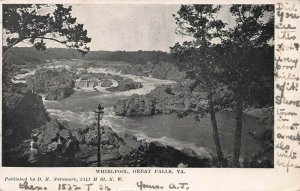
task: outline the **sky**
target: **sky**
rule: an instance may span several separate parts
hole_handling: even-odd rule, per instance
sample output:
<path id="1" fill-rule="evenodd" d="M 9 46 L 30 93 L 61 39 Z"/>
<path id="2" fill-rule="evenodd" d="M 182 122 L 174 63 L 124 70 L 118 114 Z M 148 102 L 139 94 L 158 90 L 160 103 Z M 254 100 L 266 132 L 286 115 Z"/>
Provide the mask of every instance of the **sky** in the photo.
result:
<path id="1" fill-rule="evenodd" d="M 172 46 L 177 42 L 181 42 L 192 39 L 189 37 L 174 33 L 177 27 L 173 16 L 180 8 L 180 4 L 160 4 L 150 4 L 146 5 L 140 4 L 131 5 L 121 4 L 112 4 L 108 5 L 73 5 L 73 15 L 77 17 L 79 23 L 83 23 L 88 32 L 88 34 L 92 39 L 90 46 L 91 50 L 113 50 L 111 51 L 120 50 L 132 51 L 141 50 L 159 50 L 169 52 L 171 46 Z M 228 8 L 225 8 L 219 12 L 219 17 L 225 19 L 228 23 L 232 22 L 229 16 Z"/>
<path id="2" fill-rule="evenodd" d="M 169 47 L 174 45 L 175 43 L 184 41 L 186 38 L 179 35 L 175 34 L 176 25 L 175 20 L 172 15 L 179 11 L 180 5 L 132 5 L 120 4 L 118 5 L 73 5 L 73 15 L 77 17 L 79 23 L 83 23 L 88 32 L 88 34 L 92 39 L 90 46 L 91 50 L 125 50 L 129 51 L 140 50 L 156 50 L 169 51 Z"/>
<path id="3" fill-rule="evenodd" d="M 181 5 L 175 4 L 171 5 L 157 4 L 149 4 L 145 5 L 141 4 L 130 5 L 124 4 L 118 4 L 84 5 L 73 5 L 72 15 L 77 18 L 77 22 L 84 24 L 84 28 L 88 30 L 88 36 L 92 38 L 92 42 L 88 44 L 91 51 L 104 50 L 114 51 L 119 50 L 131 51 L 144 50 L 159 50 L 169 52 L 169 47 L 173 46 L 176 42 L 181 42 L 192 39 L 191 37 L 183 36 L 175 33 L 176 27 L 175 20 L 172 15 L 177 13 Z M 224 8 L 219 12 L 219 17 L 230 23 L 231 21 L 228 9 Z M 57 43 L 50 41 L 46 42 L 48 47 L 65 47 Z M 27 42 L 18 44 L 18 46 L 27 46 L 31 45 Z"/>

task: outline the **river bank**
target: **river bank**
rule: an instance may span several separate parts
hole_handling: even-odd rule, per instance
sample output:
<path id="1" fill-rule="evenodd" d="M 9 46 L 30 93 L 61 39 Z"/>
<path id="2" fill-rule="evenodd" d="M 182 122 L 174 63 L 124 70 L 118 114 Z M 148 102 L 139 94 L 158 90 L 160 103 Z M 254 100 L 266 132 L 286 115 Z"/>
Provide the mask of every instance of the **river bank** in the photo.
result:
<path id="1" fill-rule="evenodd" d="M 185 148 L 180 150 L 173 147 L 162 144 L 158 142 L 147 142 L 144 140 L 138 140 L 137 137 L 127 133 L 117 133 L 107 126 L 102 126 L 101 141 L 101 166 L 112 167 L 176 167 L 181 163 L 189 167 L 206 167 L 210 166 L 209 161 L 212 157 L 209 153 L 205 153 L 201 156 L 197 154 L 191 149 Z M 81 129 L 74 129 L 69 126 L 67 122 L 63 122 L 53 119 L 51 119 L 48 123 L 40 128 L 33 129 L 32 132 L 37 135 L 39 148 L 39 161 L 34 165 L 37 166 L 86 166 L 97 166 L 97 130 L 96 123 Z M 57 136 L 58 133 L 64 140 L 71 134 L 78 140 L 80 149 L 76 154 L 74 161 L 69 161 L 63 153 L 58 153 L 54 154 L 48 151 L 51 144 L 51 139 Z M 28 166 L 27 162 L 30 146 L 30 140 L 26 140 L 15 149 L 19 152 L 10 163 L 12 163 L 16 166 Z"/>
<path id="2" fill-rule="evenodd" d="M 142 139 L 139 139 L 131 134 L 125 133 L 118 133 L 107 126 L 102 126 L 101 141 L 101 166 L 104 167 L 218 167 L 217 157 L 203 148 L 202 155 L 190 148 L 183 148 L 179 149 L 156 141 L 148 142 Z M 97 165 L 97 128 L 96 124 L 79 129 L 74 129 L 68 125 L 68 123 L 53 119 L 44 126 L 33 130 L 34 133 L 38 134 L 39 156 L 39 161 L 34 165 L 39 166 L 51 166 L 55 167 L 64 166 L 71 166 L 92 167 Z M 54 155 L 49 152 L 48 148 L 51 143 L 51 139 L 58 134 L 65 138 L 71 134 L 78 140 L 80 149 L 76 154 L 74 160 L 69 161 L 63 153 Z M 24 150 L 22 154 L 15 156 L 14 165 L 17 166 L 27 166 L 25 161 L 28 157 L 29 151 L 29 144 L 30 140 L 27 140 L 17 148 Z M 249 165 L 254 165 L 257 167 L 271 167 L 271 164 L 264 160 L 260 160 L 254 161 L 250 158 L 241 158 L 241 167 L 252 167 Z M 230 155 L 225 160 L 228 166 L 226 167 L 230 167 Z"/>
<path id="3" fill-rule="evenodd" d="M 113 129 L 107 126 L 102 126 L 101 131 L 101 166 L 112 167 L 176 167 L 180 166 L 191 167 L 218 167 L 218 163 L 215 155 L 204 148 L 198 148 L 197 151 L 187 147 L 176 148 L 163 143 L 159 141 L 148 141 L 144 139 L 140 139 L 129 133 L 122 132 L 122 133 L 114 131 Z M 71 133 L 79 142 L 80 151 L 77 153 L 74 161 L 66 163 L 62 162 L 53 164 L 45 163 L 45 165 L 62 166 L 97 166 L 97 125 L 93 124 L 84 128 L 78 129 L 74 129 L 69 126 L 67 122 L 60 122 L 56 120 L 52 120 L 43 128 L 34 130 L 39 133 L 38 140 L 42 152 L 45 153 L 50 143 L 51 138 L 54 137 L 58 133 L 65 138 Z M 256 167 L 272 167 L 268 160 L 260 159 L 259 160 L 247 157 L 241 157 L 241 167 L 252 167 L 249 165 L 256 165 Z M 229 168 L 230 166 L 230 155 L 226 155 L 226 162 Z"/>

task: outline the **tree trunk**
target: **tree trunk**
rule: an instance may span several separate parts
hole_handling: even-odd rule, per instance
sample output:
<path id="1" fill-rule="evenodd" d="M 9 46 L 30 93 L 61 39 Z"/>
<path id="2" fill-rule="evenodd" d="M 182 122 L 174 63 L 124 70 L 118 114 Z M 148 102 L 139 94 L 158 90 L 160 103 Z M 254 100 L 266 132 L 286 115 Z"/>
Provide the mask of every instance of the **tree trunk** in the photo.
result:
<path id="1" fill-rule="evenodd" d="M 236 108 L 236 128 L 235 133 L 234 150 L 233 163 L 234 167 L 238 167 L 239 165 L 239 159 L 241 147 L 242 133 L 243 115 L 243 102 L 240 96 L 237 97 Z"/>
<path id="2" fill-rule="evenodd" d="M 222 150 L 218 133 L 217 123 L 215 113 L 212 97 L 212 94 L 211 91 L 208 97 L 209 105 L 209 109 L 211 118 L 211 122 L 213 130 L 213 138 L 216 146 L 216 150 L 218 158 L 219 164 L 221 166 L 223 166 L 223 154 Z"/>

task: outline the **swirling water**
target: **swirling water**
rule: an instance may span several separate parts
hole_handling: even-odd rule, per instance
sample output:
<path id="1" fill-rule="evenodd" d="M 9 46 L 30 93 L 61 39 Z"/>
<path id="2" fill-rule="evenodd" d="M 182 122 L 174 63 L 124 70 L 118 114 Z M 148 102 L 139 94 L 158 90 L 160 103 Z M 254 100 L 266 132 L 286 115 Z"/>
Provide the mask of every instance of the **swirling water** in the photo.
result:
<path id="1" fill-rule="evenodd" d="M 97 91 L 92 90 L 88 91 L 84 89 L 76 89 L 75 93 L 66 99 L 51 101 L 44 100 L 45 105 L 51 116 L 59 119 L 68 121 L 72 128 L 78 128 L 89 124 L 95 122 L 94 111 L 100 102 L 105 107 L 103 120 L 101 122 L 102 125 L 108 125 L 118 132 L 128 131 L 141 139 L 146 139 L 150 141 L 157 141 L 180 148 L 186 147 L 193 148 L 196 152 L 204 148 L 209 151 L 215 153 L 215 148 L 212 134 L 212 130 L 209 116 L 197 122 L 191 117 L 181 119 L 177 118 L 176 114 L 168 114 L 151 116 L 125 117 L 115 115 L 112 106 L 120 99 L 125 98 L 135 93 L 140 94 L 146 94 L 160 85 L 174 83 L 173 81 L 161 80 L 149 77 L 143 77 L 131 75 L 124 75 L 111 69 L 105 68 L 87 68 L 88 72 L 101 73 L 110 73 L 114 75 L 118 75 L 130 78 L 143 84 L 143 88 L 121 92 Z M 232 112 L 217 113 L 218 125 L 221 143 L 225 153 L 232 153 L 234 140 L 235 116 Z M 244 121 L 242 147 L 242 155 L 254 154 L 261 150 L 261 144 L 248 134 L 248 130 L 260 124 L 255 118 L 245 116 Z"/>

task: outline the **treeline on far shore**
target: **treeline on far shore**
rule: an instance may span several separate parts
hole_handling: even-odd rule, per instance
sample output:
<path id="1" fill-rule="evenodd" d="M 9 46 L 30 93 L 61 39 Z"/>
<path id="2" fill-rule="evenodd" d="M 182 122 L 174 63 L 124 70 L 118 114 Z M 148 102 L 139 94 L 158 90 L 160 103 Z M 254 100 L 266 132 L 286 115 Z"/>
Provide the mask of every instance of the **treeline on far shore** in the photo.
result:
<path id="1" fill-rule="evenodd" d="M 32 47 L 14 47 L 11 51 L 11 55 L 8 62 L 15 64 L 23 64 L 27 62 L 31 62 L 32 63 L 36 62 L 40 62 L 44 60 L 63 59 L 68 59 L 66 60 L 75 59 L 93 60 L 114 61 L 122 61 L 127 62 L 133 64 L 144 64 L 148 62 L 156 63 L 159 61 L 171 62 L 174 61 L 169 53 L 160 51 L 140 51 L 142 50 L 136 51 L 91 51 L 87 54 L 83 56 L 80 52 L 64 48 L 49 48 L 44 51 L 38 51 Z"/>

